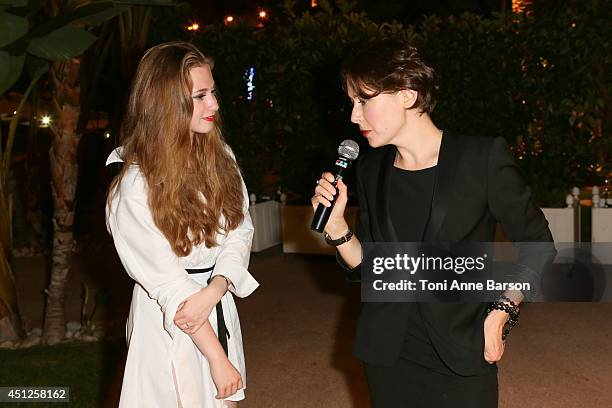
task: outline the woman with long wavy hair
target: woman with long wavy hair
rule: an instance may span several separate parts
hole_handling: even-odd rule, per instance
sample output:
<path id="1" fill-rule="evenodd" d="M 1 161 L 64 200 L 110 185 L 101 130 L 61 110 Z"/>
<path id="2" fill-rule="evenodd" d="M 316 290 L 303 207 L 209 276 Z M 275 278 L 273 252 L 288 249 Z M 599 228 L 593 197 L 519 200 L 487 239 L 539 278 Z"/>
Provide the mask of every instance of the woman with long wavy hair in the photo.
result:
<path id="1" fill-rule="evenodd" d="M 122 146 L 112 153 L 106 163 L 123 162 L 121 170 L 110 186 L 106 211 L 107 226 L 125 270 L 135 282 L 126 330 L 128 351 L 120 402 L 121 407 L 231 407 L 244 398 L 245 368 L 239 321 L 232 294 L 244 298 L 259 286 L 247 270 L 253 231 L 248 209 L 248 195 L 233 154 L 223 140 L 212 72 L 213 61 L 190 43 L 174 42 L 158 45 L 148 50 L 140 61 L 132 86 L 126 113 L 121 129 Z"/>

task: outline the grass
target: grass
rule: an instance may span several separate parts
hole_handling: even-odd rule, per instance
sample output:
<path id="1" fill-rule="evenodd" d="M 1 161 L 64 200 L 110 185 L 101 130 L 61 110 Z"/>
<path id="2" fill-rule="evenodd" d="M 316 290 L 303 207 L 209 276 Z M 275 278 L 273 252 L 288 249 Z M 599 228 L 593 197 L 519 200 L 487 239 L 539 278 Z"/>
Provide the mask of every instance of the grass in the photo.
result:
<path id="1" fill-rule="evenodd" d="M 96 343 L 77 342 L 53 346 L 41 346 L 17 350 L 0 350 L 0 386 L 61 386 L 70 388 L 70 403 L 66 404 L 38 403 L 24 403 L 20 404 L 0 403 L 4 407 L 39 407 L 45 404 L 57 407 L 99 407 L 105 401 L 111 385 L 120 371 L 125 351 L 125 341 L 113 341 Z"/>

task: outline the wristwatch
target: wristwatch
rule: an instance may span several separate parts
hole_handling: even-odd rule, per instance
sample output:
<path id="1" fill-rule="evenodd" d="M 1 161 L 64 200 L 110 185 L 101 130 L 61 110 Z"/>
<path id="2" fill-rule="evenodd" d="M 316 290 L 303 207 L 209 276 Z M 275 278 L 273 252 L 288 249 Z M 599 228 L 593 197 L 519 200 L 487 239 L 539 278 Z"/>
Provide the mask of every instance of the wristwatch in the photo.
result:
<path id="1" fill-rule="evenodd" d="M 347 242 L 353 237 L 353 230 L 349 227 L 347 233 L 343 236 L 337 239 L 333 239 L 326 233 L 328 232 L 324 232 L 324 236 L 326 243 L 332 246 L 338 246 Z"/>

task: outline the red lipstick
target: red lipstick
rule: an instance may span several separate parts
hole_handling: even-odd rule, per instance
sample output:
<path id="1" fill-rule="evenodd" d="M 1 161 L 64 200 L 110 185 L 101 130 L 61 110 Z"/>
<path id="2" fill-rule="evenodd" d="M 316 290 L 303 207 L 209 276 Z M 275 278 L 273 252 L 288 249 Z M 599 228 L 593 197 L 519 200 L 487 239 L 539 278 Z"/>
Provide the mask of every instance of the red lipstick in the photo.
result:
<path id="1" fill-rule="evenodd" d="M 215 119 L 214 116 L 209 116 L 204 118 L 205 120 L 210 122 L 214 122 Z"/>

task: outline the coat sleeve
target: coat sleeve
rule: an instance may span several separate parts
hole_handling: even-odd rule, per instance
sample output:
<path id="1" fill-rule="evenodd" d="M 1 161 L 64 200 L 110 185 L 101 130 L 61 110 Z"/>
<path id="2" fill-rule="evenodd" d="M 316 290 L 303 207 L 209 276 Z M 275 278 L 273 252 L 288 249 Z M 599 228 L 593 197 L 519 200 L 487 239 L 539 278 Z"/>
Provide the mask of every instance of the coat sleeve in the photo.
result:
<path id="1" fill-rule="evenodd" d="M 247 269 L 249 263 L 251 247 L 254 229 L 250 215 L 248 210 L 249 206 L 248 193 L 244 182 L 242 182 L 243 196 L 243 212 L 244 218 L 242 223 L 235 229 L 229 232 L 221 245 L 220 249 L 217 256 L 216 263 L 212 276 L 218 275 L 222 275 L 228 278 L 232 283 L 229 289 L 232 293 L 239 297 L 245 297 L 251 294 L 259 285 Z"/>
<path id="2" fill-rule="evenodd" d="M 556 254 L 551 233 L 548 227 L 548 223 L 540 208 L 534 204 L 531 190 L 526 184 L 515 161 L 508 151 L 506 140 L 500 137 L 493 140 L 488 159 L 488 198 L 489 208 L 494 217 L 501 225 L 507 236 L 519 250 L 519 264 L 516 272 L 523 281 L 530 282 L 535 289 L 539 286 L 542 273 L 552 262 Z M 530 300 L 536 293 L 532 293 L 526 300 Z"/>
<path id="3" fill-rule="evenodd" d="M 168 241 L 154 223 L 145 198 L 137 196 L 119 196 L 117 205 L 108 216 L 108 227 L 123 265 L 129 276 L 142 286 L 151 298 L 157 301 L 164 316 L 163 327 L 173 339 L 178 329 L 173 321 L 179 304 L 200 290 L 202 286 L 194 280 L 189 278 L 187 273 L 179 264 L 178 257 L 173 251 Z"/>

